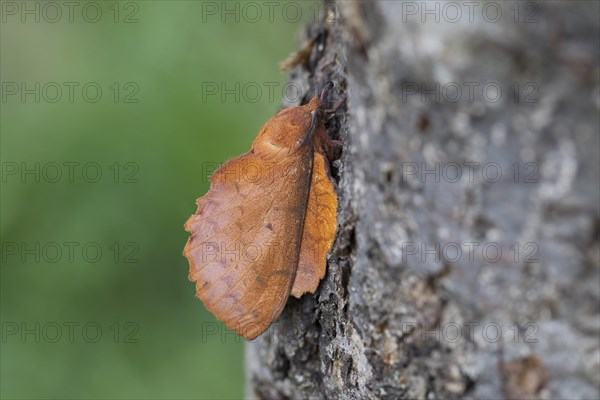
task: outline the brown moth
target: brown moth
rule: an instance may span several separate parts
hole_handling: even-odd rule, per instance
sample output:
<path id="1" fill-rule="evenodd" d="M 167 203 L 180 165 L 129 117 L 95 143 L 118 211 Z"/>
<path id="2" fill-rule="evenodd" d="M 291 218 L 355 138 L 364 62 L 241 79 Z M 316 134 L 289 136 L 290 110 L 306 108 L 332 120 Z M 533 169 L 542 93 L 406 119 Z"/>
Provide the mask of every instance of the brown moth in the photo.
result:
<path id="1" fill-rule="evenodd" d="M 308 292 L 314 293 L 326 270 L 326 256 L 333 243 L 337 227 L 337 196 L 330 174 L 328 161 L 334 146 L 321 119 L 324 90 L 321 98 L 315 96 L 308 104 L 283 110 L 265 124 L 253 143 L 251 151 L 224 164 L 211 178 L 211 188 L 205 196 L 197 200 L 198 210 L 185 224 L 185 228 L 191 235 L 183 251 L 190 264 L 189 279 L 196 283 L 196 295 L 214 315 L 241 336 L 251 341 L 265 331 L 280 315 L 290 294 L 296 297 Z"/>

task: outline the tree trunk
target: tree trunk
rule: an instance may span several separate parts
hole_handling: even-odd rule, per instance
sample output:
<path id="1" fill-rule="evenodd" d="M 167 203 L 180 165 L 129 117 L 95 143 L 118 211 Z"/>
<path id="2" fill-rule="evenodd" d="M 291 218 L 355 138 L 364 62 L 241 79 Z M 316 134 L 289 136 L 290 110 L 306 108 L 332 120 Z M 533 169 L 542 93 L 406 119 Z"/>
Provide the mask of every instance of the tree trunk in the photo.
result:
<path id="1" fill-rule="evenodd" d="M 327 122 L 328 132 L 345 143 L 341 158 L 333 164 L 340 202 L 338 236 L 328 261 L 328 271 L 316 294 L 290 300 L 280 320 L 259 339 L 247 345 L 247 397 L 265 399 L 378 399 L 539 398 L 590 399 L 600 397 L 600 366 L 599 147 L 600 72 L 599 59 L 599 3 L 595 1 L 501 2 L 447 2 L 341 1 L 328 7 L 327 21 L 308 27 L 306 40 L 315 39 L 310 56 L 295 68 L 292 79 L 312 89 L 329 80 L 335 82 L 334 102 L 347 98 Z"/>

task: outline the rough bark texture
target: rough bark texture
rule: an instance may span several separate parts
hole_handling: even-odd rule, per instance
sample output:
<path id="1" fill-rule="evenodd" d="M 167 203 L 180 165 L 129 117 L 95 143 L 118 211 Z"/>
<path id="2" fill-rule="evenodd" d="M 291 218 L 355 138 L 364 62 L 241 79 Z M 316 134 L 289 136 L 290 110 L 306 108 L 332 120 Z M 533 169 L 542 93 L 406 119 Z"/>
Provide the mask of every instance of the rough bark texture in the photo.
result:
<path id="1" fill-rule="evenodd" d="M 279 322 L 247 349 L 248 397 L 270 399 L 370 399 L 537 398 L 591 399 L 600 397 L 600 374 L 599 139 L 600 82 L 599 75 L 599 5 L 596 1 L 540 2 L 535 5 L 532 23 L 515 22 L 511 3 L 501 3 L 504 17 L 492 24 L 475 11 L 472 24 L 464 15 L 458 23 L 407 18 L 401 2 L 382 1 L 365 4 L 347 1 L 338 3 L 336 21 L 308 27 L 307 38 L 318 37 L 309 60 L 295 70 L 292 78 L 310 88 L 330 79 L 337 84 L 335 99 L 348 98 L 327 124 L 330 134 L 346 142 L 340 161 L 335 163 L 340 205 L 338 238 L 329 259 L 328 271 L 316 294 L 290 300 Z M 498 83 L 504 92 L 496 103 L 476 89 L 472 99 L 464 82 Z M 422 91 L 455 81 L 464 91 L 455 102 L 454 92 L 421 95 Z M 456 180 L 452 162 L 459 166 L 463 176 Z M 462 248 L 461 256 L 451 247 L 454 242 Z M 503 176 L 495 181 L 498 166 Z M 494 256 L 499 246 L 503 257 Z"/>

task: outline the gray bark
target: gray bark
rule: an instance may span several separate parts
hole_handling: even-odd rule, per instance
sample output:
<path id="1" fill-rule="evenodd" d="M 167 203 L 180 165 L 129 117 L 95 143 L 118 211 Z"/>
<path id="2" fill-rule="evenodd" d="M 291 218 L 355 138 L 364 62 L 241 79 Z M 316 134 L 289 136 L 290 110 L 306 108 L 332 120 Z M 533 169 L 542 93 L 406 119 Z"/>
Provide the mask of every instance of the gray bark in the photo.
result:
<path id="1" fill-rule="evenodd" d="M 270 399 L 379 399 L 538 398 L 591 399 L 600 397 L 600 305 L 599 116 L 600 105 L 599 2 L 540 2 L 526 8 L 515 19 L 513 2 L 501 3 L 503 15 L 498 22 L 488 22 L 480 11 L 485 3 L 478 2 L 471 22 L 465 13 L 456 24 L 440 11 L 440 22 L 408 15 L 401 2 L 381 1 L 365 3 L 338 2 L 336 20 L 308 27 L 306 37 L 321 36 L 307 63 L 295 69 L 292 78 L 312 88 L 329 79 L 336 83 L 334 98 L 348 100 L 327 122 L 329 133 L 345 142 L 341 159 L 334 164 L 340 202 L 338 236 L 328 261 L 328 271 L 316 294 L 290 300 L 280 320 L 259 339 L 247 345 L 247 397 Z M 492 82 L 503 90 L 498 102 L 490 85 L 486 94 L 482 87 Z M 451 89 L 462 88 L 461 96 Z"/>

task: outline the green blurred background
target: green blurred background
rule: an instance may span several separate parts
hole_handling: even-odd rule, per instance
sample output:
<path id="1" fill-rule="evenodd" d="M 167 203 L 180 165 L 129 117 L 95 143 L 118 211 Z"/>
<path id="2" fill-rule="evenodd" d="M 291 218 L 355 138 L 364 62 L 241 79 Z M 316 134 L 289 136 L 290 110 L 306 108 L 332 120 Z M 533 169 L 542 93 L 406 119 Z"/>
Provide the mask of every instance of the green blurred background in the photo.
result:
<path id="1" fill-rule="evenodd" d="M 259 128 L 281 107 L 281 92 L 287 76 L 278 70 L 278 63 L 297 47 L 297 34 L 313 16 L 315 3 L 303 3 L 304 13 L 298 21 L 292 8 L 285 17 L 280 2 L 271 20 L 263 6 L 260 19 L 251 8 L 226 16 L 207 14 L 225 3 L 192 1 L 95 2 L 103 13 L 97 23 L 83 19 L 84 2 L 76 2 L 72 23 L 66 7 L 56 23 L 56 11 L 39 2 L 2 2 L 1 49 L 2 96 L 0 120 L 2 173 L 1 204 L 1 398 L 61 398 L 93 399 L 239 398 L 243 396 L 243 342 L 230 332 L 220 332 L 221 326 L 194 296 L 194 285 L 187 280 L 187 261 L 181 255 L 187 236 L 182 224 L 196 209 L 194 201 L 208 190 L 206 174 L 214 165 L 247 151 Z M 237 102 L 231 94 L 223 101 L 219 95 L 203 97 L 206 82 L 225 83 L 229 88 L 250 83 L 264 88 L 263 93 L 243 92 Z M 22 82 L 31 90 L 39 82 L 39 104 L 32 93 L 21 96 Z M 278 82 L 275 99 L 269 99 L 264 82 Z M 65 82 L 77 82 L 72 103 Z M 23 14 L 23 8 L 40 9 L 40 23 L 35 14 Z M 94 103 L 94 86 L 102 88 L 102 96 Z M 96 6 L 86 9 L 88 19 L 95 19 Z M 62 88 L 62 97 L 54 103 L 56 84 Z M 226 2 L 234 10 L 245 3 Z M 84 98 L 83 85 L 91 86 Z M 23 174 L 23 168 L 39 171 Z"/>

